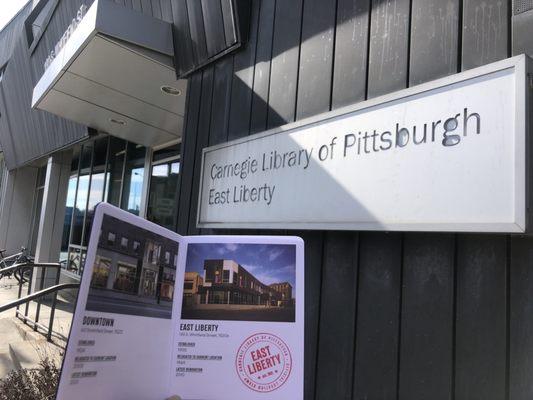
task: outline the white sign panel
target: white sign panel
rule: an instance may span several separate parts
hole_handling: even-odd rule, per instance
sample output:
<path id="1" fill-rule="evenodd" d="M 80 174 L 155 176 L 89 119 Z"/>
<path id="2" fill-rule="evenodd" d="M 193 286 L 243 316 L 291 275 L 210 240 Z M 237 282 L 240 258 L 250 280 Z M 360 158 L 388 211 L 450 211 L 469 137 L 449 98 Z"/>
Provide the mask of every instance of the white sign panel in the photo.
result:
<path id="1" fill-rule="evenodd" d="M 199 204 L 198 227 L 390 230 L 524 232 L 526 217 L 526 145 L 526 56 L 513 58 L 415 87 L 250 137 L 204 149 Z"/>

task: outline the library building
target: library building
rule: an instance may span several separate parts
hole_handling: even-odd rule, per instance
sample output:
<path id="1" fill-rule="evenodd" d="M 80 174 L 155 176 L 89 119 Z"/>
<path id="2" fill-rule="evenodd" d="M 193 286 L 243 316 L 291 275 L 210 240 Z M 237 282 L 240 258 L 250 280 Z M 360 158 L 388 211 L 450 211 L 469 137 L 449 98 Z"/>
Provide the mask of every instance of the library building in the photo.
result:
<path id="1" fill-rule="evenodd" d="M 24 251 L 41 263 L 61 263 L 61 283 L 78 283 L 84 267 L 95 206 L 104 201 L 183 235 L 222 234 L 302 236 L 305 245 L 305 291 L 305 399 L 480 400 L 529 400 L 533 399 L 533 175 L 531 128 L 533 117 L 533 1 L 515 0 L 29 0 L 0 32 L 0 248 L 6 256 Z M 95 308 L 119 307 L 123 298 L 145 304 L 145 312 L 168 317 L 176 277 L 177 247 L 112 223 L 101 234 L 93 284 Z M 268 285 L 236 260 L 207 260 L 203 272 L 187 273 L 184 291 L 188 304 L 211 307 L 260 305 L 277 310 L 294 309 L 295 290 L 288 281 Z"/>

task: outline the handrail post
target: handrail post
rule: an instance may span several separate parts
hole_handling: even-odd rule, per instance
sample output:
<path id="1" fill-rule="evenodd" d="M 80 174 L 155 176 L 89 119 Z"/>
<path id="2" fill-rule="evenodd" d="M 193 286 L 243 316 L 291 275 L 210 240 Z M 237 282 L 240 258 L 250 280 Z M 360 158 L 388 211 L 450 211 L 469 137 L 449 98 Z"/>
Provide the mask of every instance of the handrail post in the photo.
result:
<path id="1" fill-rule="evenodd" d="M 34 328 L 33 326 L 34 331 L 37 331 L 37 324 L 36 324 L 39 320 L 40 310 L 42 298 L 40 296 L 37 300 L 37 306 L 35 319 Z M 41 280 L 39 286 L 39 291 L 43 290 L 44 286 L 44 282 L 46 273 L 46 266 L 41 266 Z"/>
<path id="2" fill-rule="evenodd" d="M 21 298 L 22 294 L 22 285 L 23 287 L 22 279 L 21 279 L 17 282 L 19 283 L 18 298 L 19 299 Z M 17 313 L 19 310 L 20 306 L 17 306 L 16 309 Z M 18 317 L 18 312 L 17 315 Z"/>
<path id="3" fill-rule="evenodd" d="M 27 295 L 30 295 L 31 293 L 31 284 L 33 280 L 33 268 L 31 268 L 30 271 L 30 277 L 28 282 L 28 286 Z M 28 316 L 29 308 L 29 302 L 26 302 L 25 313 L 25 317 L 29 317 Z M 22 267 L 20 268 L 21 272 L 20 281 L 23 282 L 24 280 L 24 268 Z M 27 324 L 27 318 L 24 321 L 25 324 Z"/>
<path id="4" fill-rule="evenodd" d="M 52 334 L 53 330 L 53 324 L 55 315 L 55 311 L 57 300 L 58 291 L 55 291 L 53 295 L 52 305 L 51 310 L 49 324 L 47 336 L 47 341 L 51 341 Z M 60 279 L 61 268 L 57 268 L 56 274 L 55 285 L 56 287 L 59 283 Z"/>

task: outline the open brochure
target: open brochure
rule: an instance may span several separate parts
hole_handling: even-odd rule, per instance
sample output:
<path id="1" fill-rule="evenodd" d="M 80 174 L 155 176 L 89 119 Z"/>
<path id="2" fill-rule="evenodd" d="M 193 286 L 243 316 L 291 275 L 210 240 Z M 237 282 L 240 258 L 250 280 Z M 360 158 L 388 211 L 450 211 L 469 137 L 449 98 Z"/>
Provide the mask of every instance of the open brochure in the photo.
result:
<path id="1" fill-rule="evenodd" d="M 124 399 L 162 400 L 173 395 L 186 399 L 259 399 L 294 400 L 303 399 L 304 304 L 304 261 L 302 240 L 296 237 L 268 236 L 196 236 L 184 237 L 103 202 L 96 209 L 75 311 L 62 369 L 57 400 Z"/>

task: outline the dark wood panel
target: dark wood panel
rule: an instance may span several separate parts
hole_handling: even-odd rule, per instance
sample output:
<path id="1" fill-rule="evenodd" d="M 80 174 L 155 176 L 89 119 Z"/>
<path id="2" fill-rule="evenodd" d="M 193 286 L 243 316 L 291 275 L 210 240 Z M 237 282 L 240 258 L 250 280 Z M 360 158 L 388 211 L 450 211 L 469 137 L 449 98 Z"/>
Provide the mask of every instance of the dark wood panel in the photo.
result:
<path id="1" fill-rule="evenodd" d="M 504 399 L 506 394 L 506 355 L 507 311 L 507 249 L 505 236 L 489 235 L 460 235 L 458 239 L 457 260 L 456 333 L 456 363 L 455 400 L 469 400 L 473 399 L 494 400 Z"/>
<path id="2" fill-rule="evenodd" d="M 533 398 L 533 355 L 533 241 L 532 237 L 511 237 L 510 290 L 509 353 L 509 400 L 528 400 Z"/>
<path id="3" fill-rule="evenodd" d="M 257 36 L 256 61 L 254 72 L 252 106 L 251 112 L 250 133 L 254 133 L 262 131 L 266 129 L 269 109 L 268 101 L 270 82 L 271 59 L 272 53 L 272 42 L 274 25 L 275 9 L 276 0 L 261 0 L 260 11 Z"/>
<path id="4" fill-rule="evenodd" d="M 150 0 L 141 0 L 141 9 L 142 13 L 151 16 L 153 16 L 152 5 L 152 1 Z"/>
<path id="5" fill-rule="evenodd" d="M 131 0 L 132 3 L 132 7 L 134 10 L 142 12 L 142 9 L 141 0 Z"/>
<path id="6" fill-rule="evenodd" d="M 222 12 L 220 0 L 201 0 L 202 11 L 203 15 L 208 57 L 213 57 L 227 47 L 226 46 L 224 28 L 224 22 L 222 16 Z"/>
<path id="7" fill-rule="evenodd" d="M 252 12 L 250 27 L 251 33 L 245 48 L 235 54 L 234 58 L 232 88 L 231 93 L 231 106 L 229 119 L 228 136 L 229 141 L 249 134 L 250 126 L 250 118 L 254 81 L 253 83 L 257 41 L 257 35 L 260 4 L 260 0 L 251 0 Z"/>
<path id="8" fill-rule="evenodd" d="M 234 5 L 234 0 L 220 0 L 220 2 L 222 13 L 226 46 L 229 47 L 237 42 L 237 27 L 235 24 L 234 12 L 235 14 Z M 247 0 L 251 2 L 253 0 Z M 257 5 L 253 7 L 257 7 Z"/>
<path id="9" fill-rule="evenodd" d="M 171 0 L 160 0 L 161 11 L 163 20 L 172 23 L 173 21 L 173 9 L 172 7 Z M 190 49 L 191 44 L 189 39 L 186 43 L 182 43 L 182 46 L 186 46 Z M 182 11 L 182 15 L 187 16 L 187 14 L 186 10 Z M 179 3 L 184 4 L 183 0 Z M 176 26 L 174 26 L 174 31 L 176 28 Z M 187 27 L 188 29 L 188 25 L 187 23 Z"/>
<path id="10" fill-rule="evenodd" d="M 190 34 L 192 43 L 194 65 L 198 65 L 204 62 L 208 56 L 205 32 L 201 2 L 197 0 L 186 0 L 190 30 Z"/>
<path id="11" fill-rule="evenodd" d="M 199 116 L 202 87 L 202 73 L 196 73 L 190 78 L 188 90 L 186 123 L 184 129 L 186 133 L 182 138 L 181 151 L 181 162 L 178 205 L 177 232 L 183 235 L 188 234 L 189 215 L 191 203 L 191 198 L 196 195 L 190 189 L 193 185 L 193 179 L 195 167 L 195 163 L 200 161 L 195 160 L 199 121 Z"/>
<path id="12" fill-rule="evenodd" d="M 160 0 L 151 0 L 152 6 L 152 16 L 158 19 L 163 19 L 162 11 L 161 6 Z"/>
<path id="13" fill-rule="evenodd" d="M 219 144 L 227 141 L 229 118 L 229 112 L 231 105 L 231 95 L 233 71 L 233 57 L 229 56 L 217 61 L 214 67 L 214 77 L 213 100 L 211 114 L 211 123 L 209 139 L 209 145 Z"/>
<path id="14" fill-rule="evenodd" d="M 507 57 L 508 53 L 509 34 L 510 30 L 509 27 L 510 23 L 509 12 L 510 2 L 498 0 L 463 0 L 462 48 L 462 69 L 467 69 L 479 66 L 502 59 Z"/>
<path id="15" fill-rule="evenodd" d="M 413 0 L 412 7 L 411 30 L 410 67 L 409 81 L 411 86 L 457 72 L 458 68 L 458 57 L 459 9 L 459 0 Z"/>
<path id="16" fill-rule="evenodd" d="M 175 55 L 176 59 L 175 63 L 177 75 L 181 75 L 193 69 L 195 62 L 201 51 L 198 47 L 204 48 L 198 43 L 194 45 L 191 36 L 191 29 L 189 21 L 189 16 L 187 4 L 187 0 L 176 0 L 172 6 L 173 19 L 175 22 L 173 31 L 174 47 Z"/>
<path id="17" fill-rule="evenodd" d="M 407 80 L 409 25 L 410 0 L 372 0 L 368 78 L 368 97 L 373 97 L 405 88 Z"/>
<path id="18" fill-rule="evenodd" d="M 404 244 L 403 279 L 400 344 L 399 385 L 399 400 L 431 400 L 448 399 L 452 397 L 454 313 L 454 236 L 441 234 L 406 234 Z"/>
<path id="19" fill-rule="evenodd" d="M 299 68 L 296 119 L 299 119 L 330 110 L 331 90 L 331 80 L 333 64 L 334 29 L 335 25 L 337 0 L 306 0 L 304 4 L 302 26 L 302 40 Z"/>
<path id="20" fill-rule="evenodd" d="M 295 0 L 291 1 L 277 1 L 276 5 L 272 51 L 269 99 L 268 127 L 270 128 L 294 121 L 295 117 L 300 42 L 302 9 L 302 0 Z"/>
<path id="21" fill-rule="evenodd" d="M 201 159 L 202 149 L 208 146 L 209 142 L 209 137 L 212 107 L 214 67 L 207 67 L 202 73 L 201 104 L 200 103 L 198 128 L 196 132 L 196 145 L 194 157 L 195 162 L 194 166 L 193 179 L 191 190 L 191 205 L 189 211 L 189 215 L 188 234 L 198 234 L 199 230 L 196 226 L 196 222 L 198 202 L 199 185 L 200 185 L 201 162 L 197 162 Z"/>
<path id="22" fill-rule="evenodd" d="M 318 353 L 316 380 L 316 400 L 345 399 L 350 399 L 352 394 L 355 315 L 357 283 L 358 235 L 354 233 L 344 232 L 328 232 L 325 236 L 321 294 Z"/>
<path id="23" fill-rule="evenodd" d="M 366 80 L 368 57 L 368 39 L 370 0 L 338 0 L 334 60 L 334 70 L 332 94 L 332 109 L 357 102 L 365 99 L 366 91 Z"/>
<path id="24" fill-rule="evenodd" d="M 361 400 L 372 399 L 395 399 L 397 392 L 399 325 L 402 270 L 402 234 L 372 233 L 360 234 L 358 298 L 356 334 L 356 350 L 355 355 L 353 399 Z"/>
<path id="25" fill-rule="evenodd" d="M 305 335 L 304 342 L 305 346 L 304 383 L 304 399 L 309 400 L 314 399 L 317 362 L 318 330 L 319 324 L 322 275 L 323 249 L 323 234 L 320 232 L 305 232 L 300 235 L 304 241 L 305 245 Z"/>

